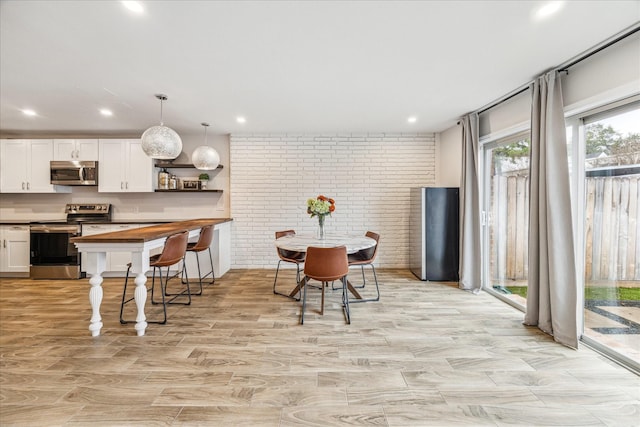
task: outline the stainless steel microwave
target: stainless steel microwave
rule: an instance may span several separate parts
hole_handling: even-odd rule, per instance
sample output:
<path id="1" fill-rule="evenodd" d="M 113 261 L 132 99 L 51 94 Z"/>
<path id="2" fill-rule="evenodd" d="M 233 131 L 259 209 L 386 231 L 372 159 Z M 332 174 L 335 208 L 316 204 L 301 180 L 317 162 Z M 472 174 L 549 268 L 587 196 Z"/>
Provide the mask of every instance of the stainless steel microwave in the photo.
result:
<path id="1" fill-rule="evenodd" d="M 51 184 L 74 186 L 96 186 L 98 183 L 98 161 L 50 161 L 50 170 Z"/>

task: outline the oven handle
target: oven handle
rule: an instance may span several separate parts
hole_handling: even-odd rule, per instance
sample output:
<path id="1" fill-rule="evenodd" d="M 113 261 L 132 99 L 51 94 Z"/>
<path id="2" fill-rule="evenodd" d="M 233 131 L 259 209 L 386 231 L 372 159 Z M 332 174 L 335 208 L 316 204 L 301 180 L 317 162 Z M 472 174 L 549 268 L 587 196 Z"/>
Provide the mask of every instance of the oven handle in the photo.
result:
<path id="1" fill-rule="evenodd" d="M 62 225 L 58 226 L 42 225 L 31 225 L 30 228 L 31 233 L 35 232 L 44 233 L 70 233 L 79 235 L 80 233 L 79 227 L 74 225 Z"/>

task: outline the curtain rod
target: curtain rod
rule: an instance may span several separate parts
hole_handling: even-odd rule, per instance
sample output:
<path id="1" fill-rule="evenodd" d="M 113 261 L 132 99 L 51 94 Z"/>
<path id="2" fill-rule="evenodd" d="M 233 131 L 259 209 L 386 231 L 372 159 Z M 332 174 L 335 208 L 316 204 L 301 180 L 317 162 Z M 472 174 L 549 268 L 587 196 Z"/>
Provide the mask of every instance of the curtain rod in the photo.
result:
<path id="1" fill-rule="evenodd" d="M 591 48 L 575 57 L 556 67 L 551 68 L 560 71 L 568 72 L 569 68 L 599 52 L 624 39 L 632 35 L 640 30 L 640 22 L 631 26 Z M 480 114 L 503 103 L 516 96 L 528 90 L 530 85 L 534 81 L 532 80 L 505 95 L 482 107 L 475 112 Z"/>

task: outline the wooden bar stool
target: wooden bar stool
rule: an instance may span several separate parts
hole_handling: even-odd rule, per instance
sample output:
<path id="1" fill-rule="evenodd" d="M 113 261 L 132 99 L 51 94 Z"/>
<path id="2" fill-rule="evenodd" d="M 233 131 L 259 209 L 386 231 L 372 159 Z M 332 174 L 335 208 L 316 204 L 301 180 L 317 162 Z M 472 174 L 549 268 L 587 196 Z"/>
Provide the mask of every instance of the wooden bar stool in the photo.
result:
<path id="1" fill-rule="evenodd" d="M 163 321 L 146 321 L 149 323 L 154 323 L 165 324 L 167 320 L 166 304 L 180 304 L 189 305 L 191 302 L 191 295 L 187 276 L 186 289 L 169 299 L 165 299 L 166 291 L 167 283 L 169 279 L 169 268 L 183 260 L 185 256 L 188 242 L 188 231 L 184 231 L 169 236 L 166 240 L 162 253 L 154 256 L 150 257 L 150 267 L 153 267 L 152 286 L 147 288 L 147 292 L 151 291 L 151 300 L 152 304 L 163 304 Z M 131 263 L 129 263 L 126 275 L 123 291 L 120 314 L 120 323 L 125 324 L 131 322 L 123 319 L 123 315 L 124 305 L 135 299 L 132 297 L 126 300 L 126 293 Z M 158 270 L 160 287 L 161 301 L 155 302 L 154 297 L 156 269 Z M 187 296 L 187 302 L 175 302 L 173 301 L 181 296 Z M 164 282 L 163 280 L 162 267 L 167 267 Z"/>

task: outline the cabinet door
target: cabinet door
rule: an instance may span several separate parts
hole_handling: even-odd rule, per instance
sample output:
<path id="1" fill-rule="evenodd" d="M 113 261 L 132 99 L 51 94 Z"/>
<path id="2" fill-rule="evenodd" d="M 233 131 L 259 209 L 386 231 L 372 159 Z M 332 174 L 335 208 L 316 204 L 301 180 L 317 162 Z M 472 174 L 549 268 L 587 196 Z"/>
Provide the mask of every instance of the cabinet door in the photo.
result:
<path id="1" fill-rule="evenodd" d="M 30 153 L 31 155 L 29 168 L 30 168 L 29 191 L 33 193 L 51 193 L 55 192 L 54 186 L 50 182 L 50 162 L 53 158 L 53 140 L 32 140 L 30 144 L 31 149 Z"/>
<path id="2" fill-rule="evenodd" d="M 19 226 L 3 226 L 0 232 L 2 247 L 0 250 L 0 271 L 11 273 L 25 273 L 29 272 L 30 264 L 30 234 L 29 227 L 25 225 Z"/>
<path id="3" fill-rule="evenodd" d="M 82 161 L 97 161 L 99 157 L 98 140 L 92 139 L 83 139 L 79 140 L 76 140 L 76 159 Z"/>
<path id="4" fill-rule="evenodd" d="M 75 160 L 76 145 L 76 141 L 72 139 L 58 139 L 54 141 L 54 160 L 64 161 L 65 160 Z"/>
<path id="5" fill-rule="evenodd" d="M 126 183 L 127 191 L 134 192 L 153 192 L 153 182 L 152 178 L 153 172 L 153 160 L 146 155 L 142 149 L 140 140 L 129 140 L 127 147 L 127 155 L 128 163 L 127 176 Z"/>
<path id="6" fill-rule="evenodd" d="M 99 155 L 98 150 L 98 140 L 94 139 L 56 139 L 54 142 L 54 160 L 58 160 L 62 161 L 69 160 L 74 160 L 87 161 L 91 160 L 96 161 Z"/>
<path id="7" fill-rule="evenodd" d="M 27 169 L 28 147 L 28 141 L 24 140 L 1 140 L 0 145 L 0 190 L 5 193 L 19 193 L 27 191 L 28 173 Z"/>
<path id="8" fill-rule="evenodd" d="M 122 192 L 126 191 L 125 184 L 125 142 L 121 140 L 101 140 L 99 144 L 98 183 L 98 192 Z"/>

